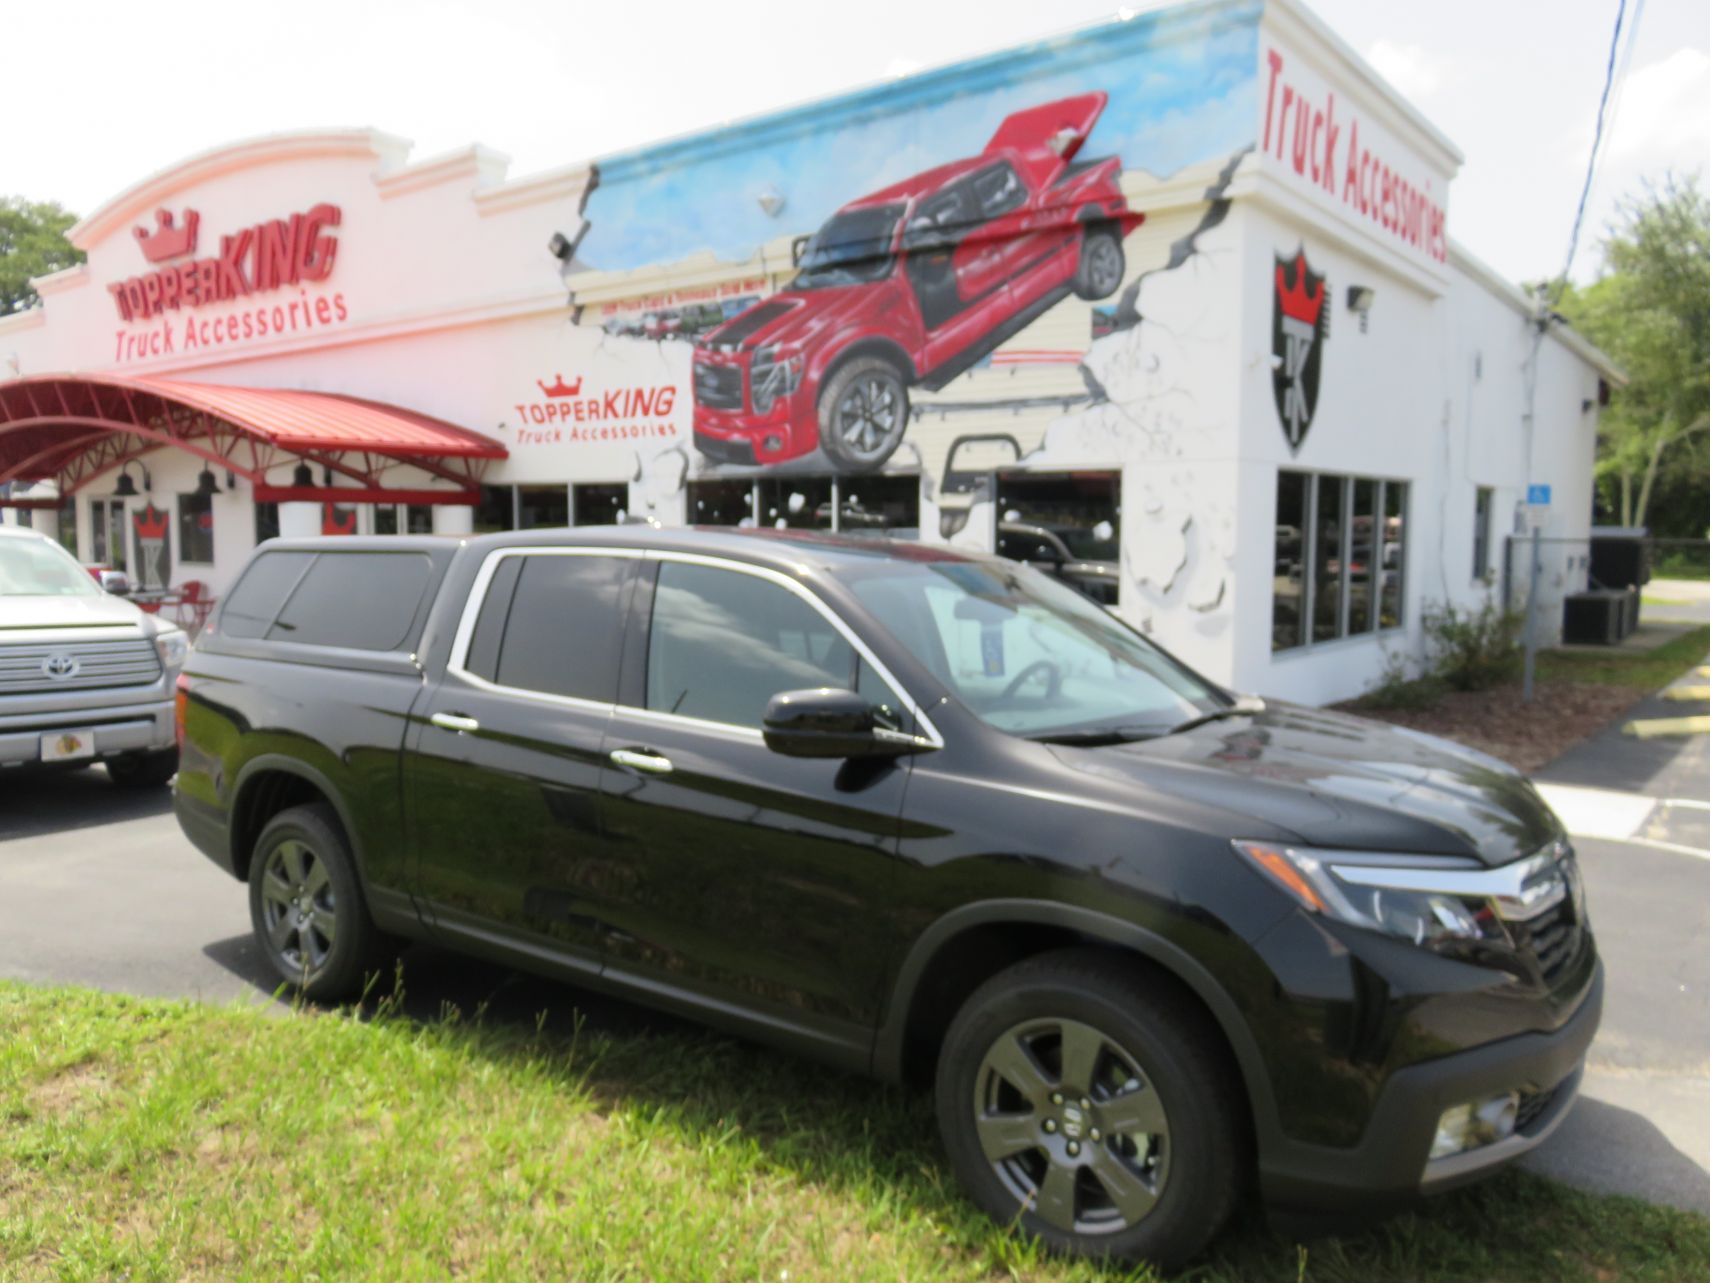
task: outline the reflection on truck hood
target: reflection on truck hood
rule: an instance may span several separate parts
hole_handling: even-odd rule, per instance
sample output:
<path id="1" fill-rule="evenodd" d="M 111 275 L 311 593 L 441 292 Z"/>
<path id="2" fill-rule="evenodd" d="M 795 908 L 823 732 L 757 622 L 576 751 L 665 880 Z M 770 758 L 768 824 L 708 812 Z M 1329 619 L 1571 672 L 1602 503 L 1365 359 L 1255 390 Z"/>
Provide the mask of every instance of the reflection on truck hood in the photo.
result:
<path id="1" fill-rule="evenodd" d="M 134 605 L 120 598 L 103 593 L 89 596 L 7 596 L 0 599 L 0 639 L 13 630 L 128 626 L 138 626 L 143 618 L 142 612 Z"/>
<path id="2" fill-rule="evenodd" d="M 1289 830 L 1307 845 L 1357 850 L 1473 856 L 1494 867 L 1533 852 L 1560 833 L 1560 825 L 1526 777 L 1496 759 L 1434 737 L 1336 713 L 1271 702 L 1254 716 L 1214 722 L 1177 735 L 1094 749 L 1062 747 L 1054 750 L 1067 762 L 1098 776 L 1121 778 Z"/>
<path id="3" fill-rule="evenodd" d="M 708 334 L 701 344 L 714 351 L 752 350 L 781 342 L 797 347 L 808 343 L 825 330 L 871 307 L 871 285 L 850 285 L 779 294 L 739 315 Z"/>

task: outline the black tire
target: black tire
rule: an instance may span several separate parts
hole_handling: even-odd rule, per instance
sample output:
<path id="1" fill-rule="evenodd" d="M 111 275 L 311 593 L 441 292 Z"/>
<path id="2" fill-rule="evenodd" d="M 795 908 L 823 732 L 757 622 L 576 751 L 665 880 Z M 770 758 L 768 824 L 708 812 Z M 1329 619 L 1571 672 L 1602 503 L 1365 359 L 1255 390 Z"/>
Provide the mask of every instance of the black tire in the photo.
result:
<path id="1" fill-rule="evenodd" d="M 308 999 L 318 1002 L 341 1002 L 359 997 L 370 976 L 383 970 L 388 960 L 389 942 L 374 925 L 365 905 L 349 846 L 335 812 L 326 804 L 310 804 L 283 810 L 269 821 L 255 842 L 249 866 L 249 904 L 256 940 L 276 973 Z"/>
<path id="2" fill-rule="evenodd" d="M 1056 1252 L 1099 1258 L 1145 1260 L 1169 1270 L 1198 1254 L 1228 1220 L 1247 1174 L 1240 1093 L 1214 1030 L 1191 1001 L 1118 957 L 1095 950 L 1064 950 L 1024 961 L 993 977 L 968 999 L 946 1033 L 937 1070 L 936 1105 L 940 1129 L 953 1169 L 974 1203 L 1001 1225 L 1017 1224 Z M 1089 1069 L 1064 1073 L 1063 1054 Z M 1033 1078 L 1025 1092 L 1016 1082 Z"/>
<path id="3" fill-rule="evenodd" d="M 152 788 L 166 786 L 177 772 L 179 756 L 177 748 L 155 752 L 131 754 L 108 759 L 104 763 L 110 780 L 114 785 L 125 788 Z"/>
<path id="4" fill-rule="evenodd" d="M 1084 235 L 1072 288 L 1082 300 L 1097 301 L 1114 295 L 1120 287 L 1126 271 L 1125 254 L 1118 233 L 1107 226 L 1090 227 Z"/>
<path id="5" fill-rule="evenodd" d="M 818 399 L 819 440 L 823 452 L 840 473 L 868 473 L 882 467 L 904 438 L 910 410 L 906 379 L 894 363 L 879 357 L 857 357 L 840 366 L 825 384 Z"/>

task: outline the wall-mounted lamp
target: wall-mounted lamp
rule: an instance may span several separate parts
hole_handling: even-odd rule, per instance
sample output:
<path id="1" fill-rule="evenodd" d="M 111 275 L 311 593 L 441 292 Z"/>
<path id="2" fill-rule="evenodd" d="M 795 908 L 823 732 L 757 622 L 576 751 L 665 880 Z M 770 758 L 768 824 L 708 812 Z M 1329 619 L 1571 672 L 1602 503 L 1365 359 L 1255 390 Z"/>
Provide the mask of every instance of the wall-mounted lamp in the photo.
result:
<path id="1" fill-rule="evenodd" d="M 548 243 L 549 252 L 556 258 L 563 262 L 568 262 L 574 253 L 574 243 L 561 232 L 554 232 Z"/>
<path id="2" fill-rule="evenodd" d="M 215 477 L 209 466 L 205 464 L 199 475 L 198 482 L 195 494 L 204 497 L 210 497 L 221 492 Z"/>
<path id="3" fill-rule="evenodd" d="M 1375 290 L 1368 286 L 1355 284 L 1348 287 L 1347 294 L 1347 308 L 1358 314 L 1360 333 L 1367 333 L 1369 312 L 1375 300 Z"/>
<path id="4" fill-rule="evenodd" d="M 322 482 L 324 487 L 331 488 L 334 484 L 333 475 L 329 466 L 323 466 Z"/>
<path id="5" fill-rule="evenodd" d="M 311 469 L 305 461 L 300 461 L 293 470 L 292 479 L 292 486 L 300 488 L 309 488 L 313 486 L 313 478 Z"/>
<path id="6" fill-rule="evenodd" d="M 237 480 L 234 472 L 228 468 L 226 472 L 226 486 L 228 490 L 236 492 Z"/>
<path id="7" fill-rule="evenodd" d="M 115 497 L 136 497 L 139 493 L 128 471 L 131 460 L 121 465 L 113 493 Z M 152 492 L 152 479 L 146 467 L 138 463 L 143 479 L 143 488 L 145 492 Z"/>

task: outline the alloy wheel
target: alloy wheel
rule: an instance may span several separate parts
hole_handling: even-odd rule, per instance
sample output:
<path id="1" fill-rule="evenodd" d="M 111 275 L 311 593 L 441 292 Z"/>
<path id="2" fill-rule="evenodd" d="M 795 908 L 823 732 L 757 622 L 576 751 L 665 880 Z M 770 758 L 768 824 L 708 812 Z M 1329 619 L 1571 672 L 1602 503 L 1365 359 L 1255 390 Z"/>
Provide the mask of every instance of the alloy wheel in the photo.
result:
<path id="1" fill-rule="evenodd" d="M 337 939 L 338 915 L 336 898 L 326 862 L 302 841 L 290 837 L 277 845 L 267 854 L 262 881 L 263 928 L 269 945 L 292 973 L 311 977 L 325 966 Z"/>
<path id="2" fill-rule="evenodd" d="M 869 374 L 853 382 L 844 392 L 837 405 L 836 417 L 837 431 L 849 452 L 860 459 L 869 459 L 880 454 L 901 426 L 902 398 L 894 380 L 879 374 Z"/>
<path id="3" fill-rule="evenodd" d="M 1162 1100 L 1132 1053 L 1092 1025 L 1070 1020 L 1034 1020 L 1013 1027 L 991 1044 L 975 1077 L 974 1126 L 982 1150 L 995 1175 L 1025 1208 L 1060 1232 L 1087 1235 L 1115 1234 L 1133 1227 L 1151 1211 L 1162 1194 L 1169 1175 L 1169 1124 Z"/>

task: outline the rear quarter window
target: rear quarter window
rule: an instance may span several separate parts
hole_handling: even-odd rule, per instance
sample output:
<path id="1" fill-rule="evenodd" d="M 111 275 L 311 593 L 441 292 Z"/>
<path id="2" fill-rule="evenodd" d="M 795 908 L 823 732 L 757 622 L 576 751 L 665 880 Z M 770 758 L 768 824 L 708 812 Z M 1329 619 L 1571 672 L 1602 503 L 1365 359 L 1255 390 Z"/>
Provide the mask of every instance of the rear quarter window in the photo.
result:
<path id="1" fill-rule="evenodd" d="M 430 557 L 420 552 L 324 552 L 316 555 L 265 635 L 267 640 L 374 651 L 394 651 L 404 646 L 434 571 Z"/>
<path id="2" fill-rule="evenodd" d="M 251 563 L 226 598 L 220 618 L 219 630 L 223 635 L 242 638 L 256 638 L 264 636 L 315 554 L 304 552 L 272 552 L 262 554 Z"/>

